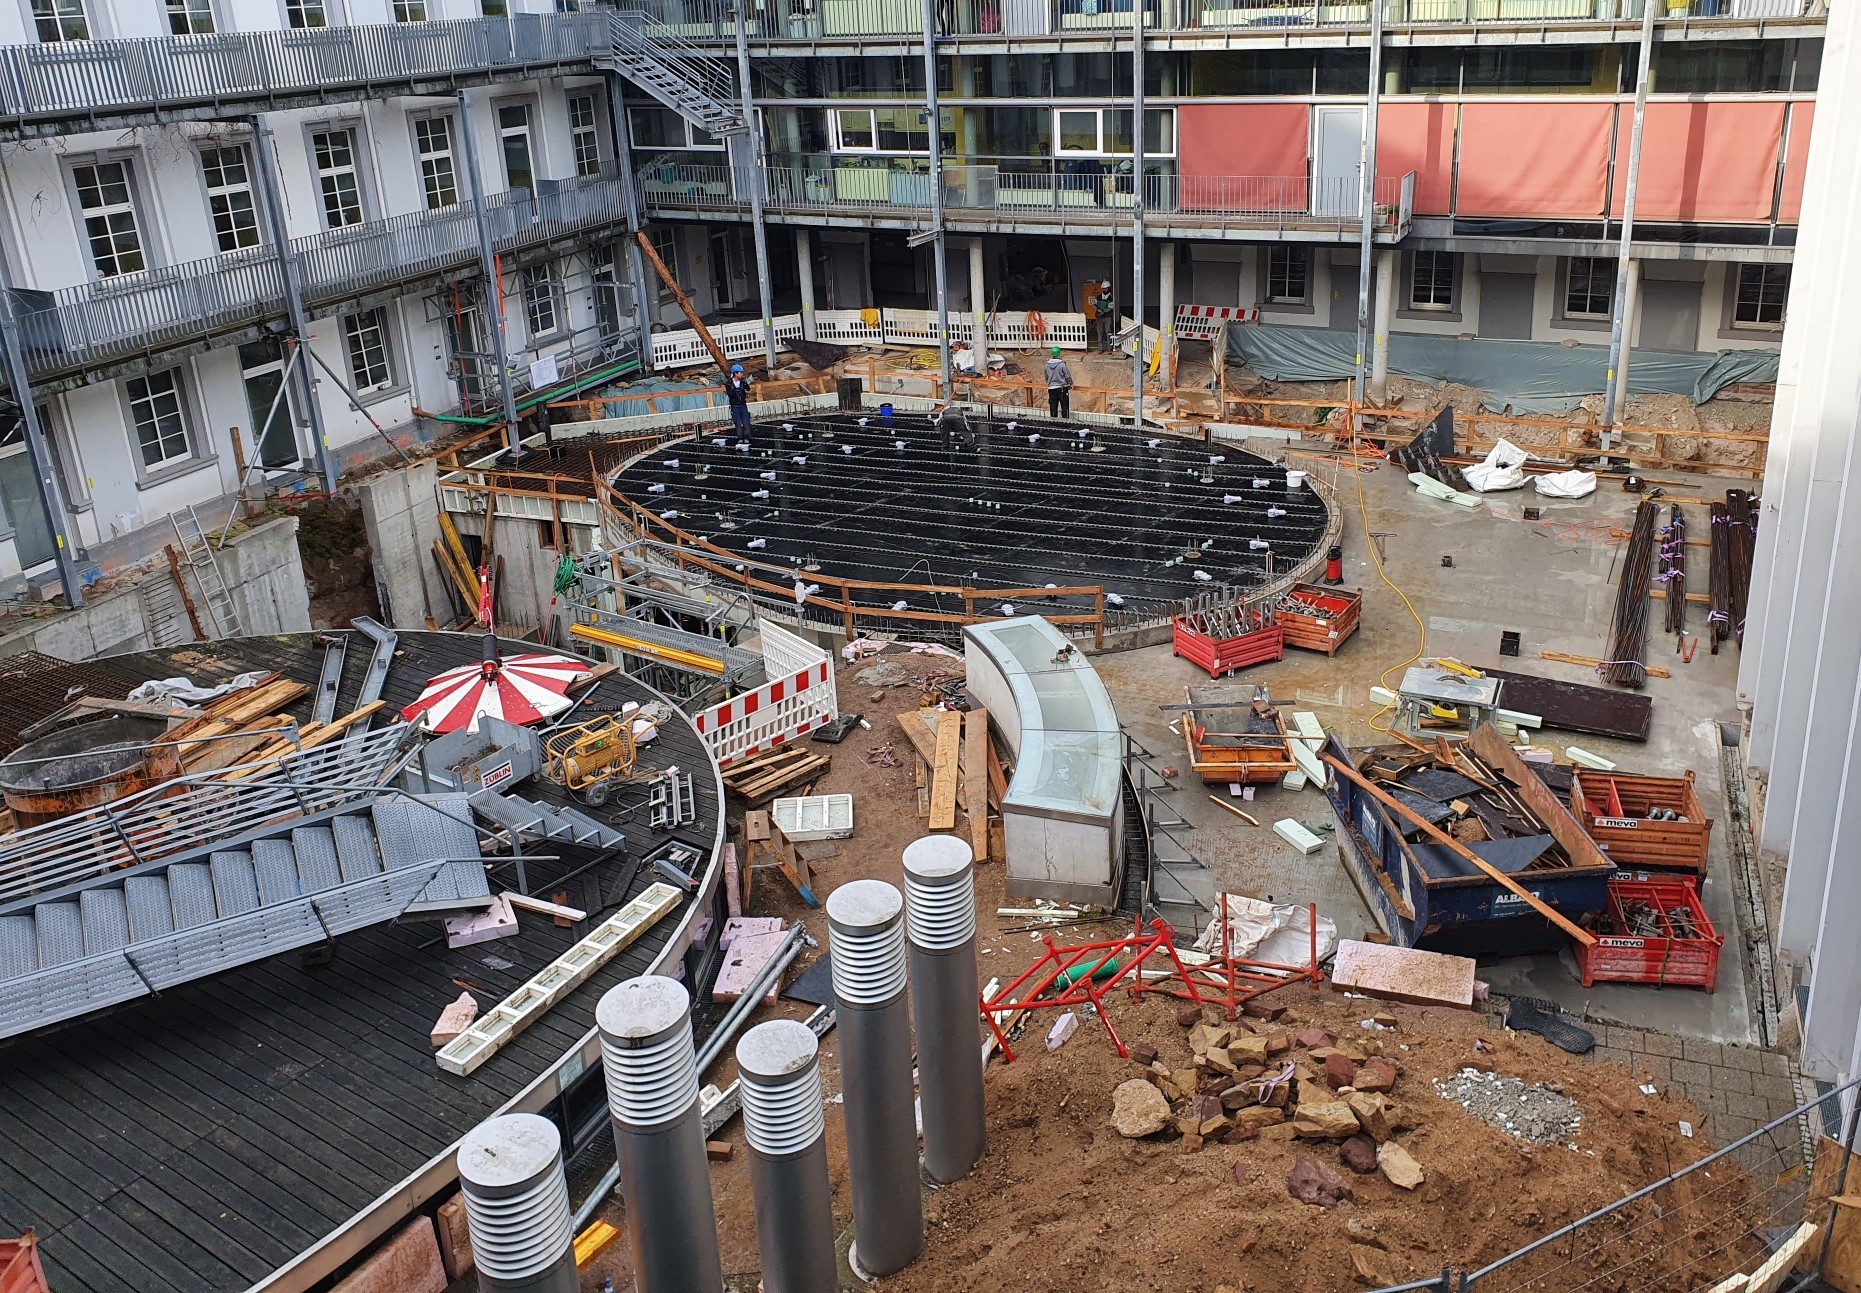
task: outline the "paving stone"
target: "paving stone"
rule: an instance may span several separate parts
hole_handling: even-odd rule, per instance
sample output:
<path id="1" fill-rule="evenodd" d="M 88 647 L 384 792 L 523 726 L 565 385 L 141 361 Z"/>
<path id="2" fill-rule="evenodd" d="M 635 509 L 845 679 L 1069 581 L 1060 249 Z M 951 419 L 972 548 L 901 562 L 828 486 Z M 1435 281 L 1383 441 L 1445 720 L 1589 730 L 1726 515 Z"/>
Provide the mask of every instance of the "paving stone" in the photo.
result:
<path id="1" fill-rule="evenodd" d="M 1713 1079 L 1715 1087 L 1729 1094 L 1753 1095 L 1752 1075 L 1744 1070 L 1725 1066 L 1714 1068 Z"/>
<path id="2" fill-rule="evenodd" d="M 1724 1047 L 1720 1044 L 1685 1037 L 1682 1041 L 1682 1056 L 1685 1060 L 1714 1065 L 1724 1064 Z"/>
<path id="3" fill-rule="evenodd" d="M 1707 1088 L 1711 1085 L 1712 1070 L 1705 1064 L 1682 1059 L 1677 1059 L 1670 1062 L 1671 1079 L 1674 1083 Z"/>
<path id="4" fill-rule="evenodd" d="M 1760 1123 L 1768 1122 L 1776 1115 L 1772 1113 L 1771 1105 L 1760 1097 L 1731 1093 L 1722 1097 L 1726 1111 L 1729 1115 L 1752 1119 Z"/>
<path id="5" fill-rule="evenodd" d="M 1671 1066 L 1674 1062 L 1662 1056 L 1642 1054 L 1632 1057 L 1631 1067 L 1638 1077 L 1648 1077 L 1657 1084 L 1664 1087 L 1673 1080 Z"/>
<path id="6" fill-rule="evenodd" d="M 1786 1078 L 1776 1077 L 1761 1077 L 1753 1081 L 1753 1093 L 1767 1102 L 1781 1113 L 1796 1107 L 1797 1099 L 1795 1088 Z"/>
<path id="7" fill-rule="evenodd" d="M 1730 1045 L 1723 1048 L 1727 1065 L 1750 1073 L 1758 1073 L 1763 1071 L 1763 1052 L 1755 1048 Z"/>
<path id="8" fill-rule="evenodd" d="M 1643 1031 L 1639 1045 L 1632 1048 L 1654 1055 L 1665 1056 L 1671 1059 L 1683 1058 L 1680 1039 L 1665 1034 Z"/>
<path id="9" fill-rule="evenodd" d="M 1787 1056 L 1774 1052 L 1762 1052 L 1760 1059 L 1761 1069 L 1764 1073 L 1779 1077 L 1788 1078 L 1790 1070 Z"/>
<path id="10" fill-rule="evenodd" d="M 1610 1046 L 1599 1045 L 1589 1053 L 1589 1057 L 1596 1061 L 1625 1067 L 1629 1066 L 1632 1057 L 1629 1052 Z"/>

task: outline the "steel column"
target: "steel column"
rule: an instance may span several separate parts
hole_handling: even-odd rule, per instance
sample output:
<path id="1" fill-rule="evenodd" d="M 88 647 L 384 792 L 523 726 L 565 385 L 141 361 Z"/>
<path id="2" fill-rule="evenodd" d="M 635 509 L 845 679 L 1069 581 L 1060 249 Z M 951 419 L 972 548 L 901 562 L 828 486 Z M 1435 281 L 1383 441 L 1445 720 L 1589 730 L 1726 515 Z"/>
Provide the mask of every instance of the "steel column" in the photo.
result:
<path id="1" fill-rule="evenodd" d="M 1367 366 L 1370 326 L 1372 259 L 1376 215 L 1375 178 L 1382 69 L 1384 0 L 1370 0 L 1370 61 L 1365 114 L 1360 155 L 1360 190 L 1359 283 L 1353 400 L 1360 406 L 1364 404 L 1367 392 Z"/>
<path id="2" fill-rule="evenodd" d="M 504 301 L 499 263 L 494 251 L 484 205 L 485 192 L 476 136 L 472 120 L 469 95 L 462 91 L 458 96 L 460 133 L 463 137 L 467 174 L 480 248 L 481 271 L 488 296 L 485 306 L 485 316 L 493 344 L 493 355 L 498 368 L 498 383 L 506 421 L 507 441 L 513 463 L 522 458 L 521 431 L 515 406 L 505 332 Z"/>
<path id="3" fill-rule="evenodd" d="M 272 131 L 262 116 L 252 117 L 257 163 L 270 234 L 277 252 L 291 328 L 299 347 L 310 357 L 312 340 L 303 295 L 301 266 L 289 238 Z M 310 362 L 297 364 L 298 388 L 314 444 L 313 451 L 327 493 L 335 492 L 337 475 L 317 390 L 318 382 Z M 254 452 L 257 457 L 263 428 L 254 428 Z"/>
<path id="4" fill-rule="evenodd" d="M 757 266 L 759 298 L 767 369 L 772 373 L 777 365 L 777 346 L 774 329 L 772 295 L 764 209 L 765 157 L 760 119 L 754 106 L 747 32 L 747 12 L 749 0 L 736 0 L 735 39 L 741 109 L 745 126 L 753 241 Z"/>
<path id="5" fill-rule="evenodd" d="M 1386 402 L 1389 365 L 1389 343 L 1395 303 L 1396 283 L 1396 253 L 1392 248 L 1375 252 L 1376 264 L 1376 284 L 1373 314 L 1372 358 L 1368 392 L 1370 399 L 1379 404 Z"/>
<path id="6" fill-rule="evenodd" d="M 630 126 L 627 116 L 623 77 L 616 73 L 607 76 L 611 122 L 621 180 L 625 187 L 624 204 L 628 234 L 627 243 L 633 305 L 642 357 L 642 371 L 651 372 L 651 320 L 649 316 L 648 280 L 640 247 L 635 235 L 642 228 L 637 178 L 633 163 Z"/>
<path id="7" fill-rule="evenodd" d="M 1133 348 L 1133 427 L 1142 428 L 1145 378 L 1145 358 L 1143 346 L 1145 243 L 1144 207 L 1146 194 L 1145 169 L 1145 103 L 1144 20 L 1148 0 L 1132 0 L 1132 74 L 1133 130 L 1132 153 L 1133 199 L 1132 250 L 1132 313 L 1135 329 Z"/>
<path id="8" fill-rule="evenodd" d="M 910 949 L 909 958 L 919 1066 L 925 1168 L 933 1180 L 948 1184 L 970 1173 L 986 1147 L 976 944 L 973 852 L 962 839 L 946 834 L 924 837 L 905 847 L 903 861 Z"/>
<path id="9" fill-rule="evenodd" d="M 912 1044 L 903 899 L 895 887 L 876 880 L 856 880 L 842 885 L 827 898 L 832 975 L 838 1008 L 845 1121 L 857 1263 L 868 1275 L 884 1276 L 905 1268 L 922 1253 L 924 1242 L 912 1076 Z"/>
<path id="10" fill-rule="evenodd" d="M 943 169 L 941 150 L 941 125 L 935 49 L 936 18 L 935 7 L 939 0 L 923 0 L 922 54 L 926 84 L 926 107 L 929 138 L 929 188 L 930 218 L 934 252 L 934 303 L 938 318 L 939 371 L 942 398 L 951 398 L 951 355 L 949 329 L 947 252 L 942 195 Z"/>
<path id="11" fill-rule="evenodd" d="M 1651 54 L 1658 0 L 1644 0 L 1643 17 L 1638 56 L 1638 77 L 1634 103 L 1618 253 L 1617 277 L 1612 308 L 1609 366 L 1606 375 L 1605 404 L 1603 415 L 1602 447 L 1606 450 L 1618 417 L 1617 373 L 1624 373 L 1623 390 L 1629 357 L 1625 325 L 1625 311 L 1646 108 L 1649 90 Z"/>
<path id="12" fill-rule="evenodd" d="M 82 586 L 74 565 L 74 539 L 70 538 L 69 514 L 39 418 L 26 364 L 23 337 L 14 314 L 19 305 L 11 284 L 0 276 L 0 347 L 4 347 L 13 395 L 20 405 L 28 456 L 47 523 L 52 534 L 60 586 L 68 608 L 77 609 L 84 604 Z M 22 518 L 13 518 L 16 529 Z"/>

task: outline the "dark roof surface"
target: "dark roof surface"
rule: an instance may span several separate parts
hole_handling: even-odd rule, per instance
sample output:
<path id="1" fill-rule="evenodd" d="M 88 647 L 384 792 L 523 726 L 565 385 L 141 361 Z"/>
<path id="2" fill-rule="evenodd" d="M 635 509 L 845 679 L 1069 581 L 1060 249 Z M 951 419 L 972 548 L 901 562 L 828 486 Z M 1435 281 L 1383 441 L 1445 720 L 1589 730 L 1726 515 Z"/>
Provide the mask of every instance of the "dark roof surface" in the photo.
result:
<path id="1" fill-rule="evenodd" d="M 548 1069 L 592 1027 L 595 1004 L 609 987 L 648 968 L 677 933 L 690 909 L 681 906 L 467 1078 L 441 1073 L 427 1039 L 435 1018 L 466 982 L 487 1011 L 589 931 L 594 920 L 563 929 L 544 917 L 521 915 L 518 936 L 452 951 L 433 921 L 379 927 L 340 938 L 328 965 L 287 954 L 0 1046 L 0 1235 L 35 1227 L 56 1293 L 244 1290 L 330 1233 L 437 1155 Z M 92 662 L 90 667 L 134 681 L 185 674 L 203 683 L 251 669 L 274 669 L 314 684 L 323 654 L 306 635 L 213 642 Z M 561 863 L 531 863 L 532 889 L 548 891 L 555 876 L 593 861 L 595 866 L 568 882 L 572 904 L 606 914 L 653 883 L 650 869 L 616 892 L 633 867 L 560 847 Z M 478 635 L 405 633 L 383 695 L 395 708 L 411 702 L 433 673 L 480 658 Z M 709 769 L 709 759 L 689 723 L 677 715 L 642 750 L 642 765 Z M 644 812 L 628 811 L 646 792 L 631 788 L 594 813 L 621 828 L 636 859 L 674 837 L 648 829 Z M 714 776 L 694 777 L 698 818 L 675 835 L 712 859 L 720 811 Z M 602 682 L 586 713 L 659 698 L 634 680 L 616 674 Z M 369 654 L 359 642 L 350 652 L 337 713 L 351 709 Z M 521 790 L 541 801 L 562 800 L 558 789 L 533 782 Z M 514 883 L 508 868 L 498 868 L 494 888 Z"/>

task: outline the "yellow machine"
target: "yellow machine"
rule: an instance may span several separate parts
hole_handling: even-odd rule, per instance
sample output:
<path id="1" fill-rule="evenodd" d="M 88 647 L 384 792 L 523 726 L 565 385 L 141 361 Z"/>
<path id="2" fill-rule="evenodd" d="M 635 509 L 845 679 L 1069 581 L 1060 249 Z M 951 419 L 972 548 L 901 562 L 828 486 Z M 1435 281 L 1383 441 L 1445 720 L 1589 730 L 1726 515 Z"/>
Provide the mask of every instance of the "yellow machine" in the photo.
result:
<path id="1" fill-rule="evenodd" d="M 632 730 L 633 714 L 621 715 L 606 714 L 551 735 L 544 743 L 545 775 L 593 807 L 607 801 L 613 781 L 626 781 L 636 766 L 637 746 Z"/>

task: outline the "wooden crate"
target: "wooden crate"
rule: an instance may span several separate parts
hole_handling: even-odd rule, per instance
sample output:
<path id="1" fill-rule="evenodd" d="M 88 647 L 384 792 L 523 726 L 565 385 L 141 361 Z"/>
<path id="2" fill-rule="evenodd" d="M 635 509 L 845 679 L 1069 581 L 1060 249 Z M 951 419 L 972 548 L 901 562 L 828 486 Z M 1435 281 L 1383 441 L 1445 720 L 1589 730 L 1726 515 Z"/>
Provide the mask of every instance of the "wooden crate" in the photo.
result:
<path id="1" fill-rule="evenodd" d="M 1212 733 L 1196 721 L 1193 710 L 1183 715 L 1182 723 L 1188 755 L 1193 769 L 1209 784 L 1259 784 L 1276 783 L 1287 773 L 1298 769 L 1292 758 L 1283 718 L 1276 710 L 1274 716 L 1276 733 Z"/>
<path id="2" fill-rule="evenodd" d="M 1674 872 L 1697 876 L 1705 875 L 1712 820 L 1706 816 L 1696 792 L 1692 770 L 1679 778 L 1638 775 L 1577 769 L 1572 772 L 1569 806 L 1583 828 L 1617 866 L 1624 869 Z M 1682 815 L 1683 821 L 1650 820 L 1647 813 L 1653 808 L 1670 809 Z"/>
<path id="3" fill-rule="evenodd" d="M 1283 631 L 1286 646 L 1333 654 L 1359 629 L 1361 620 L 1362 592 L 1313 584 L 1294 584 L 1286 593 L 1289 598 L 1310 608 L 1309 613 L 1279 609 L 1275 618 Z"/>

